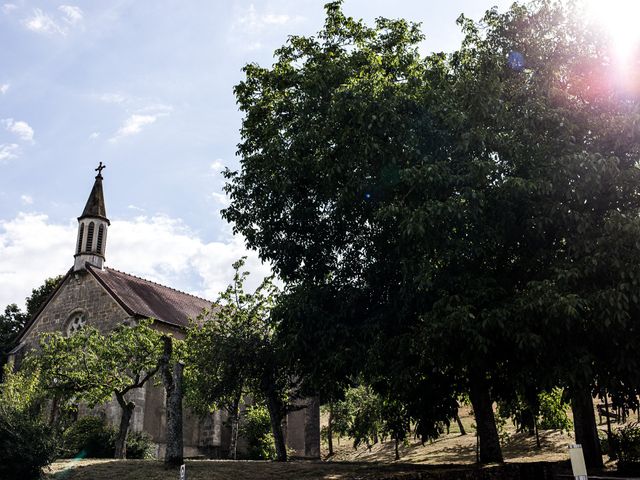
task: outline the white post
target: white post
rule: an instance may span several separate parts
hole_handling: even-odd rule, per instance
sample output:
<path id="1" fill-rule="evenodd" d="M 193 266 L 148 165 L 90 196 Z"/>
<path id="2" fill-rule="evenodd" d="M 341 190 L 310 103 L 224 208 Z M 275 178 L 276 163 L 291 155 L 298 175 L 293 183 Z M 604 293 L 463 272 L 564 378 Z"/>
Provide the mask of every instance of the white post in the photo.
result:
<path id="1" fill-rule="evenodd" d="M 569 452 L 572 470 L 575 480 L 588 480 L 588 476 L 583 454 L 582 446 L 579 444 L 570 444 L 568 448 L 569 448 Z"/>
<path id="2" fill-rule="evenodd" d="M 184 464 L 183 463 L 180 467 L 180 473 L 179 480 L 185 480 L 187 479 L 186 474 L 186 465 Z"/>

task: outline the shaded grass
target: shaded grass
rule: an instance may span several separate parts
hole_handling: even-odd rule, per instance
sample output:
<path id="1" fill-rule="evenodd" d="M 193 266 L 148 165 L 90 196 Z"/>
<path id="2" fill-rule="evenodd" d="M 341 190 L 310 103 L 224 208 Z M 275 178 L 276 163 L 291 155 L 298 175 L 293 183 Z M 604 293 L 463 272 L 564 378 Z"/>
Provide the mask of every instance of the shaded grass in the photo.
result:
<path id="1" fill-rule="evenodd" d="M 421 465 L 401 463 L 387 464 L 368 462 L 361 463 L 305 461 L 283 463 L 260 461 L 204 461 L 187 461 L 187 479 L 192 480 L 278 480 L 282 479 L 303 480 L 355 480 L 431 478 L 463 478 L 472 471 L 476 471 L 478 467 L 446 465 Z M 177 480 L 179 476 L 177 468 L 166 470 L 161 461 L 147 460 L 82 460 L 77 462 L 69 461 L 62 461 L 54 463 L 47 479 L 52 480 Z"/>

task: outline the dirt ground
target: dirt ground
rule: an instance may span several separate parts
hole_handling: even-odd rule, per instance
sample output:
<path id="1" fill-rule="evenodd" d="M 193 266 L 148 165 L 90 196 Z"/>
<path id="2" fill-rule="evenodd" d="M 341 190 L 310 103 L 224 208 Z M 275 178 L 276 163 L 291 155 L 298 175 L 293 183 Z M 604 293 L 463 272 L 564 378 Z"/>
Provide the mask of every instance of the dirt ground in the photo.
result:
<path id="1" fill-rule="evenodd" d="M 454 421 L 450 427 L 450 433 L 423 445 L 419 439 L 413 438 L 400 447 L 401 462 L 428 464 L 470 464 L 476 462 L 476 438 L 473 426 L 474 420 L 468 408 L 462 407 L 459 414 L 467 434 L 463 437 Z M 515 462 L 563 461 L 568 459 L 567 445 L 575 442 L 572 434 L 553 430 L 539 432 L 541 448 L 537 449 L 535 437 L 515 432 L 515 427 L 508 422 L 503 428 L 504 435 L 503 454 L 506 461 Z M 322 455 L 324 459 L 332 461 L 357 461 L 394 462 L 394 443 L 390 441 L 373 445 L 369 450 L 365 445 L 354 450 L 352 440 L 348 439 L 334 439 L 334 456 L 329 458 L 326 444 L 322 444 Z"/>

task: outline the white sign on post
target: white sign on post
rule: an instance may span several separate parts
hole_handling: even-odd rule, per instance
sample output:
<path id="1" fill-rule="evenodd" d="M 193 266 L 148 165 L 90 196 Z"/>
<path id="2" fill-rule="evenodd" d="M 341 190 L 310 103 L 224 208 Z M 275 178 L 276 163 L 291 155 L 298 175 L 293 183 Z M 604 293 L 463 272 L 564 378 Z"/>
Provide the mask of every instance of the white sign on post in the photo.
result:
<path id="1" fill-rule="evenodd" d="M 588 480 L 588 476 L 583 453 L 582 446 L 579 444 L 569 444 L 569 451 L 572 470 L 575 480 Z"/>
<path id="2" fill-rule="evenodd" d="M 183 463 L 180 467 L 180 473 L 179 480 L 185 480 L 187 479 L 186 474 L 186 465 L 184 464 Z"/>

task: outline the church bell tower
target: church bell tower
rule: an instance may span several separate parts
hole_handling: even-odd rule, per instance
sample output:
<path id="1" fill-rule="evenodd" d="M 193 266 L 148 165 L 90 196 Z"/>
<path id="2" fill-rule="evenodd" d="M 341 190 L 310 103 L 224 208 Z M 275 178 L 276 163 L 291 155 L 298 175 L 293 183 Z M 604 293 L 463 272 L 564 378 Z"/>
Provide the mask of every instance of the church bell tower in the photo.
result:
<path id="1" fill-rule="evenodd" d="M 111 223 L 106 216 L 106 211 L 103 193 L 102 182 L 103 178 L 101 173 L 105 166 L 100 162 L 99 166 L 95 169 L 98 173 L 95 178 L 95 181 L 82 215 L 78 219 L 78 231 L 77 242 L 74 265 L 74 271 L 83 270 L 87 263 L 102 270 L 105 257 L 107 234 L 108 227 Z"/>

